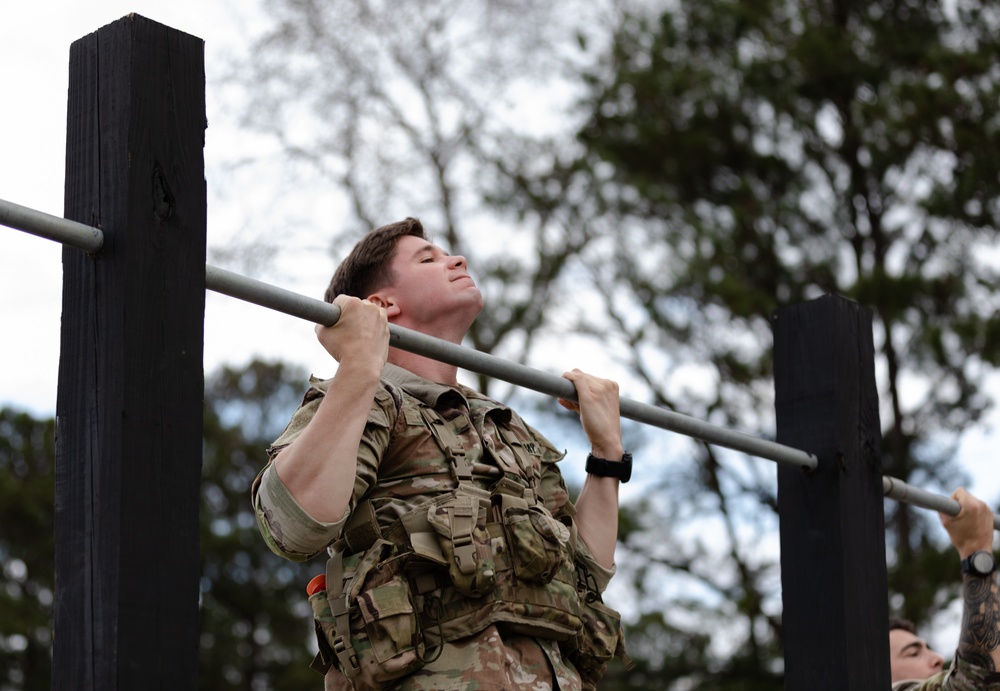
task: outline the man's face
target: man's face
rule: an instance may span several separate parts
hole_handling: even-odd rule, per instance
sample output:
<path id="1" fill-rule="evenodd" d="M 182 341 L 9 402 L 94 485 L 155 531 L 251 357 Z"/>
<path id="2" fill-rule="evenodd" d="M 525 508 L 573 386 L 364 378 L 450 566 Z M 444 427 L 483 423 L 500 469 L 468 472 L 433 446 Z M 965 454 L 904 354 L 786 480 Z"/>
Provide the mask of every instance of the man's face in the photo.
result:
<path id="1" fill-rule="evenodd" d="M 926 642 L 910 632 L 903 629 L 892 629 L 889 634 L 891 679 L 893 683 L 904 680 L 924 680 L 941 671 L 943 664 L 943 658 L 931 649 Z"/>
<path id="2" fill-rule="evenodd" d="M 465 257 L 448 255 L 440 248 L 421 238 L 406 235 L 398 239 L 391 265 L 395 278 L 392 284 L 379 291 L 391 296 L 399 306 L 402 316 L 400 323 L 411 328 L 439 325 L 443 322 L 453 322 L 463 330 L 468 328 L 482 309 L 483 303 L 482 295 L 468 271 Z"/>

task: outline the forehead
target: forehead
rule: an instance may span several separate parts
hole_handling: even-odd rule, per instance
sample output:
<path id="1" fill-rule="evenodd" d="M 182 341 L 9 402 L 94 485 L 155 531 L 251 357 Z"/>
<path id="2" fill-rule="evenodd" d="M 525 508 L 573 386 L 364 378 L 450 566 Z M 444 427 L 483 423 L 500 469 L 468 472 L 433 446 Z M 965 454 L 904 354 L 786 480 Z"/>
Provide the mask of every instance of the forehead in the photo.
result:
<path id="1" fill-rule="evenodd" d="M 424 251 L 429 251 L 443 253 L 441 249 L 426 239 L 410 235 L 405 235 L 398 238 L 395 248 L 394 260 L 398 259 L 404 261 Z"/>
<path id="2" fill-rule="evenodd" d="M 925 645 L 924 641 L 912 633 L 903 629 L 892 629 L 889 634 L 890 652 L 892 655 L 898 654 L 905 648 L 911 645 L 915 644 L 921 648 Z"/>

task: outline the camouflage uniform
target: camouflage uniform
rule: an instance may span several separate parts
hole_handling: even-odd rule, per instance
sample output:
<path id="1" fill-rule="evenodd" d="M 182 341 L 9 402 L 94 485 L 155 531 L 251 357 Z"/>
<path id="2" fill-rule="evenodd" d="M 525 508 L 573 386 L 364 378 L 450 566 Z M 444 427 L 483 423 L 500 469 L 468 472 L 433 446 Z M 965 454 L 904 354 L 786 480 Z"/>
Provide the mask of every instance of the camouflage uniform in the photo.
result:
<path id="1" fill-rule="evenodd" d="M 941 672 L 925 680 L 911 680 L 896 682 L 892 687 L 892 691 L 977 691 L 1000 690 L 1000 672 L 991 672 L 965 661 L 956 654 L 954 662 L 949 670 Z"/>
<path id="2" fill-rule="evenodd" d="M 394 365 L 386 364 L 359 448 L 354 492 L 345 515 L 335 523 L 317 523 L 298 506 L 269 464 L 254 482 L 253 499 L 260 529 L 268 545 L 277 553 L 296 562 L 311 559 L 341 537 L 352 513 L 363 500 L 373 509 L 380 529 L 385 531 L 416 506 L 450 493 L 457 486 L 444 451 L 429 431 L 420 411 L 420 402 L 435 409 L 460 438 L 476 485 L 485 489 L 494 484 L 504 473 L 533 476 L 537 493 L 553 516 L 573 515 L 574 510 L 556 463 L 564 457 L 542 435 L 522 421 L 512 410 L 462 385 L 456 388 L 435 384 Z M 575 667 L 561 655 L 556 641 L 501 632 L 492 624 L 474 635 L 444 644 L 439 657 L 404 679 L 394 688 L 418 691 L 426 689 L 561 689 L 572 691 L 583 688 Z M 271 458 L 296 439 L 314 415 L 330 381 L 313 379 L 303 402 L 285 430 L 268 451 Z M 588 570 L 598 591 L 603 591 L 614 572 L 598 565 L 582 541 L 577 541 L 576 560 Z M 334 672 L 327 679 L 328 688 L 351 688 L 347 679 Z M 511 452 L 511 443 L 521 446 L 520 453 Z M 530 458 L 527 469 L 518 459 Z"/>

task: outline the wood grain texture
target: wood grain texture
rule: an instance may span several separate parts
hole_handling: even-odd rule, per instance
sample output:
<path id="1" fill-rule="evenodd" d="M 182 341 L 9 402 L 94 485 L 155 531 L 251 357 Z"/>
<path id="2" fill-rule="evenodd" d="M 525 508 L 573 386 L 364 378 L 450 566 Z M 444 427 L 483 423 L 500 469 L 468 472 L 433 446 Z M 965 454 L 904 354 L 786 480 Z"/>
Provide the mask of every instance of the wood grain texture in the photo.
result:
<path id="1" fill-rule="evenodd" d="M 817 454 L 820 466 L 810 473 L 779 466 L 778 477 L 785 664 L 785 690 L 867 691 L 890 687 L 887 623 L 888 613 L 878 399 L 875 385 L 871 311 L 841 297 L 829 296 L 779 310 L 773 316 L 777 442 Z"/>
<path id="2" fill-rule="evenodd" d="M 56 584 L 53 688 L 95 689 L 142 688 L 197 688 L 199 549 L 198 524 L 202 438 L 206 212 L 204 168 L 205 92 L 204 41 L 132 14 L 76 41 L 70 51 L 65 198 L 65 217 L 102 228 L 105 246 L 95 255 L 64 248 L 63 309 L 57 409 L 56 524 Z"/>

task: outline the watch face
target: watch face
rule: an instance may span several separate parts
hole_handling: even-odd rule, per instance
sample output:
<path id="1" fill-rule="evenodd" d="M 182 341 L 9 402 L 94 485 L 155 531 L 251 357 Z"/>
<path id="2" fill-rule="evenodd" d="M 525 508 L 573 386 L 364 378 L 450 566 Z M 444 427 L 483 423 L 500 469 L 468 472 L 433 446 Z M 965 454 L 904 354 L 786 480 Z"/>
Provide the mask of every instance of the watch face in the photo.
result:
<path id="1" fill-rule="evenodd" d="M 972 569 L 979 574 L 990 574 L 994 569 L 994 560 L 993 555 L 988 552 L 980 551 L 972 555 L 971 562 Z"/>

